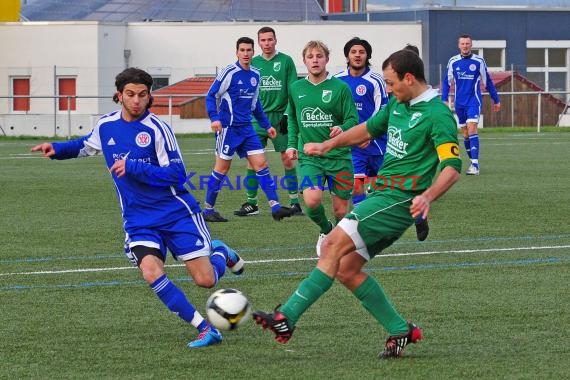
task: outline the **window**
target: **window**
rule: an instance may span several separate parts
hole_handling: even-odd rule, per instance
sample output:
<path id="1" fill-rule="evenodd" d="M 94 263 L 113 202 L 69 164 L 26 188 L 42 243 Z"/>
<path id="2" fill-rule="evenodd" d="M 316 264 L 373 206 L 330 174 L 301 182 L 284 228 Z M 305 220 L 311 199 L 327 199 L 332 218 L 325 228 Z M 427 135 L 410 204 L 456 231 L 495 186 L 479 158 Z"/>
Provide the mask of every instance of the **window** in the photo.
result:
<path id="1" fill-rule="evenodd" d="M 545 65 L 545 49 L 529 48 L 531 49 L 527 49 L 527 67 L 544 67 Z"/>
<path id="2" fill-rule="evenodd" d="M 504 58 L 503 60 L 504 51 L 503 49 L 487 48 L 489 49 L 484 49 L 484 51 L 483 56 L 486 62 L 488 67 L 497 68 L 504 68 Z"/>
<path id="3" fill-rule="evenodd" d="M 505 58 L 506 40 L 473 40 L 473 45 L 472 52 L 484 58 L 487 65 L 489 71 L 505 71 Z"/>
<path id="4" fill-rule="evenodd" d="M 155 91 L 163 87 L 165 87 L 169 85 L 169 77 L 153 77 L 153 83 L 151 91 Z"/>
<path id="5" fill-rule="evenodd" d="M 527 41 L 527 77 L 546 91 L 567 91 L 569 87 L 569 74 L 570 67 L 568 63 L 570 51 L 570 41 L 558 40 L 556 41 Z M 567 100 L 567 95 L 563 94 L 552 94 L 563 100 Z"/>
<path id="6" fill-rule="evenodd" d="M 12 94 L 15 96 L 30 96 L 30 77 L 23 78 L 19 78 L 15 77 L 12 80 Z M 22 111 L 26 112 L 30 110 L 30 98 L 15 97 L 13 100 L 12 107 L 13 111 Z"/>
<path id="7" fill-rule="evenodd" d="M 550 67 L 559 67 L 566 68 L 567 66 L 566 57 L 567 53 L 567 49 L 553 48 L 549 48 L 548 51 L 548 62 Z"/>
<path id="8" fill-rule="evenodd" d="M 76 78 L 64 77 L 60 77 L 58 80 L 58 95 L 60 96 L 59 101 L 59 111 L 67 111 L 69 106 L 69 110 L 74 111 L 76 110 Z M 66 97 L 70 95 L 70 98 Z"/>

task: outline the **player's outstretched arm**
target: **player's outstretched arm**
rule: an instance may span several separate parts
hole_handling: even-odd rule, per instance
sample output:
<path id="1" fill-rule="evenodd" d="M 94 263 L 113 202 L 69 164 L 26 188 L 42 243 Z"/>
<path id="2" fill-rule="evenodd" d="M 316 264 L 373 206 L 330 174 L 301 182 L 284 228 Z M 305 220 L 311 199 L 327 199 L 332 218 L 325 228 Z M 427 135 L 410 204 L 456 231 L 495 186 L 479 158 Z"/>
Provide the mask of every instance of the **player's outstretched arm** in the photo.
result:
<path id="1" fill-rule="evenodd" d="M 349 129 L 322 143 L 308 143 L 304 145 L 304 152 L 308 155 L 324 155 L 333 148 L 357 145 L 369 140 L 372 138 L 366 127 L 366 123 L 362 123 Z"/>
<path id="2" fill-rule="evenodd" d="M 41 152 L 44 157 L 51 157 L 55 155 L 55 149 L 54 149 L 52 144 L 48 142 L 44 142 L 44 143 L 39 144 L 31 148 L 31 152 Z"/>

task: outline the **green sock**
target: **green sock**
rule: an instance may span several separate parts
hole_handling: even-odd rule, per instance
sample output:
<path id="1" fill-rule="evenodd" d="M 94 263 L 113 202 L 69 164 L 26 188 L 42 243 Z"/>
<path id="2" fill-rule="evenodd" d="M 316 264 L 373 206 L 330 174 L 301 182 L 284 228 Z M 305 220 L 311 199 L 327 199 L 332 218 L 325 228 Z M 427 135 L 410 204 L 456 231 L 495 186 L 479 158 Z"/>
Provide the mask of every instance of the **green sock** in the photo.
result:
<path id="1" fill-rule="evenodd" d="M 321 228 L 321 233 L 328 234 L 332 229 L 332 225 L 330 221 L 326 217 L 325 210 L 322 204 L 314 209 L 310 208 L 306 208 L 306 212 L 310 219 L 315 223 Z"/>
<path id="2" fill-rule="evenodd" d="M 256 177 L 256 173 L 254 169 L 246 168 L 246 174 L 245 185 L 246 189 L 247 203 L 257 206 L 258 204 L 258 199 L 257 197 L 259 184 Z"/>
<path id="3" fill-rule="evenodd" d="M 287 318 L 291 327 L 295 326 L 300 316 L 332 286 L 334 279 L 327 275 L 318 268 L 314 268 L 306 279 L 301 282 L 296 290 L 287 301 L 280 309 L 280 310 Z"/>
<path id="4" fill-rule="evenodd" d="M 396 310 L 386 295 L 380 284 L 371 276 L 367 276 L 367 278 L 353 293 L 360 301 L 364 308 L 387 330 L 390 335 L 399 335 L 408 332 L 408 325 L 406 321 Z"/>
<path id="5" fill-rule="evenodd" d="M 284 184 L 286 189 L 287 189 L 290 201 L 290 204 L 299 204 L 298 186 L 297 175 L 296 167 L 295 167 L 291 169 L 285 169 L 285 175 L 286 179 Z"/>

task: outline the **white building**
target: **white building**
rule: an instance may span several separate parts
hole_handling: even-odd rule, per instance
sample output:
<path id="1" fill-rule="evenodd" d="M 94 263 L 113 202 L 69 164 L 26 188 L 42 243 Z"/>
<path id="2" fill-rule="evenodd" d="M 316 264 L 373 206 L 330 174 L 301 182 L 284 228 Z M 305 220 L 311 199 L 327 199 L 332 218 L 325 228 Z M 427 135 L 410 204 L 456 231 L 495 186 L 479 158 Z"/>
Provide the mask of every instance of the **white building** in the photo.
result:
<path id="1" fill-rule="evenodd" d="M 88 132 L 100 114 L 113 110 L 117 107 L 110 99 L 114 92 L 114 76 L 128 66 L 138 67 L 148 71 L 159 82 L 171 84 L 196 75 L 215 75 L 217 70 L 236 60 L 235 43 L 240 36 L 248 36 L 256 40 L 257 29 L 270 24 L 277 31 L 278 49 L 292 56 L 300 74 L 306 71 L 300 52 L 307 41 L 315 39 L 323 40 L 332 49 L 328 70 L 335 72 L 345 67 L 343 48 L 346 41 L 355 36 L 367 39 L 374 48 L 372 62 L 378 71 L 384 58 L 407 43 L 422 46 L 421 24 L 417 22 L 401 22 L 363 23 L 358 22 L 274 23 L 235 22 L 225 23 L 167 23 L 163 22 L 107 23 L 78 21 L 74 22 L 38 22 L 0 23 L 0 49 L 2 56 L 0 63 L 0 132 L 9 135 L 32 135 L 53 136 L 81 135 Z M 172 118 L 171 123 L 176 132 L 197 132 L 209 130 L 209 121 L 191 121 Z M 69 95 L 70 112 L 65 95 Z"/>

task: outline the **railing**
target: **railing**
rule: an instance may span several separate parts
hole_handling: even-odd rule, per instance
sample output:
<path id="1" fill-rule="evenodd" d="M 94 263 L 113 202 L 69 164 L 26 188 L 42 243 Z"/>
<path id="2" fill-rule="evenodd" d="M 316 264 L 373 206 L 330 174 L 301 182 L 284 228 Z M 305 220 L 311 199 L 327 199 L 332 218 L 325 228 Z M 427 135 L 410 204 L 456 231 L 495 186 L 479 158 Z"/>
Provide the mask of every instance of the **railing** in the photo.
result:
<path id="1" fill-rule="evenodd" d="M 113 103 L 111 97 L 93 96 L 0 96 L 0 133 L 6 135 L 48 135 L 69 137 L 73 135 L 87 133 L 97 121 L 99 115 L 115 110 L 118 106 Z M 557 91 L 545 92 L 523 91 L 525 92 L 500 92 L 502 104 L 508 103 L 506 99 L 510 99 L 510 123 L 505 123 L 501 126 L 524 126 L 535 127 L 538 133 L 543 126 L 543 110 L 544 96 L 553 100 L 552 96 L 566 99 L 570 98 L 570 92 Z M 177 133 L 177 124 L 184 123 L 174 111 L 175 98 L 202 97 L 206 94 L 184 94 L 162 95 L 154 94 L 155 99 L 162 98 L 168 98 L 167 114 L 158 115 L 169 123 Z M 20 98 L 30 99 L 30 111 L 12 111 L 13 100 Z M 517 96 L 537 97 L 534 108 L 524 106 L 517 108 Z M 560 109 L 552 125 L 558 126 L 564 113 L 568 112 L 568 104 L 563 101 L 558 100 L 559 104 L 556 109 Z M 523 114 L 533 120 L 532 124 L 523 125 L 516 123 L 517 114 Z M 66 99 L 67 110 L 59 110 L 59 99 Z M 94 102 L 85 104 L 80 101 L 90 99 Z M 74 99 L 75 103 L 75 110 L 70 109 Z M 205 131 L 197 130 L 196 132 L 210 131 L 207 127 Z M 46 99 L 54 105 L 47 104 Z M 561 108 L 560 104 L 567 104 Z M 483 94 L 486 99 L 488 94 Z M 507 112 L 504 108 L 501 112 Z M 83 132 L 83 124 L 86 124 Z M 163 103 L 162 107 L 167 107 Z"/>

